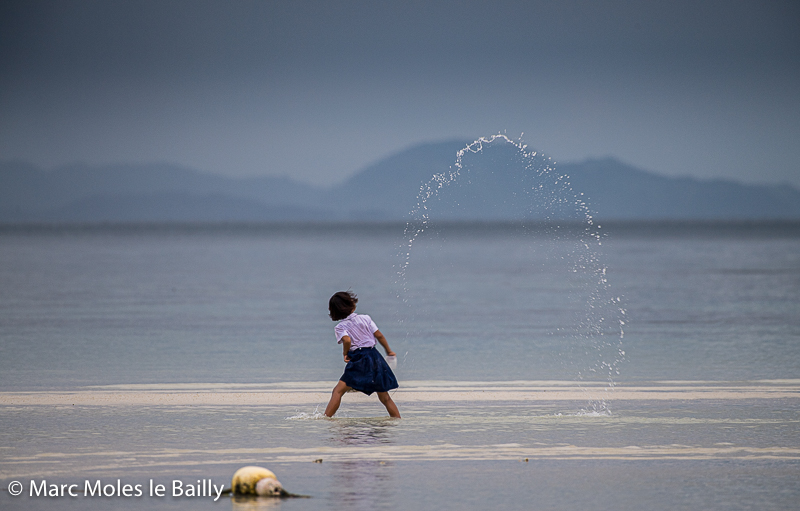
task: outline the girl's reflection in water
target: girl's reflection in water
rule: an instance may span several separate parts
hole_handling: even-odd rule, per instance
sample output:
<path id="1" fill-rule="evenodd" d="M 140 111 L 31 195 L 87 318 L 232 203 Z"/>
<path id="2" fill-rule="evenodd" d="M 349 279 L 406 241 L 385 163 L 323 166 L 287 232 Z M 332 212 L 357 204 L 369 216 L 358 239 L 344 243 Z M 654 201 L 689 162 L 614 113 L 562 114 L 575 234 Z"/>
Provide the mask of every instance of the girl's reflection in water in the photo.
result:
<path id="1" fill-rule="evenodd" d="M 336 420 L 331 422 L 331 442 L 335 445 L 345 445 L 349 446 L 391 444 L 394 443 L 392 429 L 399 425 L 399 420 L 388 417 L 382 417 L 378 418 L 357 418 L 349 419 L 345 418 Z"/>
<path id="2" fill-rule="evenodd" d="M 334 479 L 330 484 L 332 500 L 341 504 L 349 509 L 360 510 L 386 509 L 393 507 L 398 492 L 394 480 L 394 462 L 370 459 L 335 462 L 335 468 L 330 474 Z M 387 417 L 375 418 L 341 419 L 331 422 L 331 441 L 334 445 L 359 446 L 391 445 L 395 443 L 393 428 L 399 426 L 400 421 Z"/>

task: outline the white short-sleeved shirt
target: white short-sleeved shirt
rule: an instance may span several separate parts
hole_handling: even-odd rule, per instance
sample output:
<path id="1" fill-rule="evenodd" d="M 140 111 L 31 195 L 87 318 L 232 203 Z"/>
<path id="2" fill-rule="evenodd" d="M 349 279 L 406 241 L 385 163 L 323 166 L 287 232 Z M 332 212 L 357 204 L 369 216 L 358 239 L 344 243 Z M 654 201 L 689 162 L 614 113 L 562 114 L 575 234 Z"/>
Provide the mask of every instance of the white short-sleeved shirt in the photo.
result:
<path id="1" fill-rule="evenodd" d="M 349 336 L 351 340 L 351 350 L 364 347 L 373 347 L 376 343 L 376 339 L 374 335 L 378 328 L 369 315 L 359 315 L 354 312 L 344 319 L 339 322 L 335 327 L 335 333 L 338 344 L 342 344 L 342 336 Z"/>

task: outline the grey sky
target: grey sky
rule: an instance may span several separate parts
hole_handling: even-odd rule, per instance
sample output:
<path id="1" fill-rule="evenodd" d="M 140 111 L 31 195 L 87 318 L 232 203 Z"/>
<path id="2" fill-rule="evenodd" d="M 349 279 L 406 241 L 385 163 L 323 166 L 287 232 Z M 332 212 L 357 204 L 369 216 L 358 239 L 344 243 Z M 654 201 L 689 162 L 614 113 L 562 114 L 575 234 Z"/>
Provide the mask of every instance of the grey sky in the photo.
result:
<path id="1" fill-rule="evenodd" d="M 800 3 L 793 1 L 571 1 L 551 2 L 283 1 L 279 2 L 123 1 L 42 2 L 27 0 L 0 3 L 0 159 L 23 159 L 45 167 L 77 161 L 92 163 L 166 161 L 227 175 L 285 175 L 325 185 L 342 179 L 366 164 L 417 142 L 459 138 L 470 139 L 504 130 L 560 161 L 611 155 L 643 168 L 667 174 L 800 184 Z"/>

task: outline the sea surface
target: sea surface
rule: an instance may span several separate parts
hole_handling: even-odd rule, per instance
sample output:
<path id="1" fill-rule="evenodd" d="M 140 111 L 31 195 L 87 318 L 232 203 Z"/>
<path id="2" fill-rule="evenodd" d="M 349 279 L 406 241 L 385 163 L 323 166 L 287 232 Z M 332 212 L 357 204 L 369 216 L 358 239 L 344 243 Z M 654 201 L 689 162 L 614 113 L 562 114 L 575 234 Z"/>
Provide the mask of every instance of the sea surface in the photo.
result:
<path id="1" fill-rule="evenodd" d="M 0 507 L 4 509 L 520 509 L 796 509 L 800 489 L 800 225 L 791 223 L 684 223 L 608 224 L 599 240 L 587 240 L 578 226 L 463 223 L 435 226 L 411 241 L 401 224 L 40 226 L 0 228 Z M 398 355 L 396 400 L 404 419 L 390 420 L 374 396 L 346 395 L 336 419 L 321 419 L 318 414 L 344 367 L 326 307 L 331 293 L 349 288 L 359 295 L 358 312 L 371 315 Z M 282 500 L 193 497 L 30 497 L 30 481 L 83 485 L 85 480 L 127 484 L 211 481 L 228 486 L 234 470 L 248 464 L 271 468 L 289 491 L 312 497 Z M 23 483 L 25 494 L 14 498 L 7 489 L 12 480 Z"/>

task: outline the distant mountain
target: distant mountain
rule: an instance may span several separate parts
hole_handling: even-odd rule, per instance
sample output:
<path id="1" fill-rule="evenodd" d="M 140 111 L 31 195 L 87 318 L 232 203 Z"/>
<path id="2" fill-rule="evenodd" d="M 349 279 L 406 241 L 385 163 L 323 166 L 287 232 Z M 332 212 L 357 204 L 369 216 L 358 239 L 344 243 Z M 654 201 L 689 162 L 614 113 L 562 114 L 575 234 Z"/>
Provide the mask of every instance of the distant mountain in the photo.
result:
<path id="1" fill-rule="evenodd" d="M 317 206 L 327 194 L 326 190 L 299 183 L 283 177 L 269 177 L 245 179 L 233 179 L 166 164 L 134 165 L 119 165 L 104 167 L 81 165 L 64 166 L 51 171 L 45 171 L 21 162 L 2 162 L 0 166 L 0 222 L 44 221 L 49 222 L 221 221 L 264 221 L 309 220 L 336 216 L 333 212 Z"/>
<path id="2" fill-rule="evenodd" d="M 575 190 L 583 191 L 589 199 L 590 207 L 596 211 L 598 217 L 613 219 L 668 219 L 745 220 L 768 219 L 800 219 L 800 191 L 788 185 L 749 185 L 727 180 L 700 180 L 687 177 L 671 178 L 640 170 L 611 158 L 558 165 L 558 171 L 567 175 Z"/>
<path id="3" fill-rule="evenodd" d="M 598 219 L 637 220 L 733 220 L 800 219 L 800 191 L 788 185 L 750 185 L 727 180 L 701 180 L 687 177 L 671 178 L 638 169 L 611 158 L 556 165 L 555 171 L 541 176 L 524 168 L 517 150 L 508 144 L 495 142 L 478 155 L 467 153 L 459 178 L 441 189 L 426 205 L 431 218 L 491 220 L 530 218 L 544 219 L 576 218 L 575 199 L 583 200 Z M 333 189 L 335 195 L 363 209 L 370 205 L 380 207 L 394 218 L 405 218 L 416 203 L 421 184 L 428 181 L 433 174 L 452 171 L 456 153 L 467 144 L 459 141 L 417 146 L 371 165 Z"/>
<path id="4" fill-rule="evenodd" d="M 326 189 L 276 177 L 233 179 L 166 164 L 105 166 L 71 165 L 45 171 L 22 162 L 0 162 L 0 222 L 201 222 L 322 221 L 357 220 L 366 221 L 405 220 L 416 205 L 419 190 L 434 174 L 452 171 L 457 151 L 467 145 L 463 140 L 417 145 L 366 167 L 341 184 Z M 555 171 L 541 175 L 520 165 L 518 152 L 506 144 L 492 144 L 481 155 L 467 154 L 459 178 L 439 190 L 424 206 L 433 219 L 462 219 L 495 220 L 530 218 L 569 218 L 575 215 L 575 198 L 585 201 L 598 219 L 750 220 L 763 219 L 800 219 L 800 191 L 788 185 L 748 185 L 730 181 L 667 177 L 640 170 L 610 158 L 558 165 Z"/>
<path id="5" fill-rule="evenodd" d="M 468 144 L 460 140 L 440 143 L 418 145 L 379 161 L 366 167 L 341 184 L 333 187 L 330 191 L 329 207 L 359 211 L 380 210 L 391 218 L 406 219 L 416 203 L 421 184 L 428 182 L 434 174 L 448 171 L 455 162 L 456 153 Z"/>

